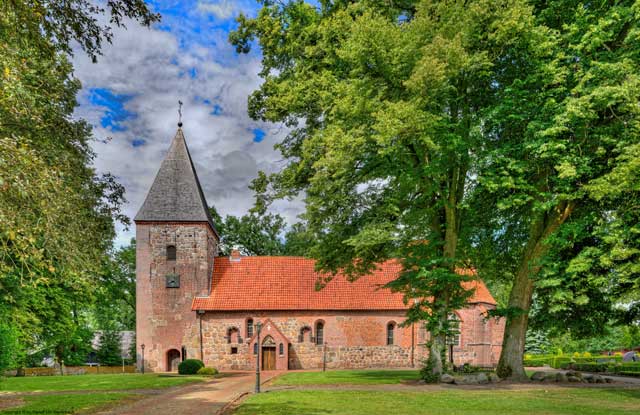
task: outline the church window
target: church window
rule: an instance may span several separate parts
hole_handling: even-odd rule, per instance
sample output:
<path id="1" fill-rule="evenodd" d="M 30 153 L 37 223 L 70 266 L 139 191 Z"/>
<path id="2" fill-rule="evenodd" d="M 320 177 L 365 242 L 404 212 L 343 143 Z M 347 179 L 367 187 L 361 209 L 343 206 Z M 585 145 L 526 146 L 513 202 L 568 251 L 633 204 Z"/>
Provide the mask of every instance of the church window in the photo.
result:
<path id="1" fill-rule="evenodd" d="M 316 323 L 316 333 L 315 340 L 317 345 L 322 345 L 324 342 L 324 332 L 323 334 L 324 328 L 324 324 L 321 320 Z"/>
<path id="2" fill-rule="evenodd" d="M 386 339 L 387 345 L 393 345 L 394 343 L 394 337 L 395 323 L 391 322 L 387 324 L 387 341 Z"/>
<path id="3" fill-rule="evenodd" d="M 284 347 L 283 343 L 280 343 L 279 346 L 279 355 L 282 356 L 284 355 Z"/>
<path id="4" fill-rule="evenodd" d="M 187 357 L 186 347 L 182 345 L 181 352 L 182 361 L 184 361 Z"/>
<path id="5" fill-rule="evenodd" d="M 231 347 L 231 354 L 237 354 L 238 352 L 238 348 L 236 347 Z"/>
<path id="6" fill-rule="evenodd" d="M 247 339 L 250 339 L 253 335 L 253 325 L 254 325 L 252 317 L 246 320 L 246 335 Z"/>
<path id="7" fill-rule="evenodd" d="M 461 321 L 458 316 L 454 313 L 450 313 L 448 317 L 449 325 L 449 332 L 447 336 L 447 344 L 458 346 L 460 345 L 460 323 Z"/>
<path id="8" fill-rule="evenodd" d="M 166 249 L 166 259 L 169 261 L 175 261 L 177 256 L 176 249 L 175 245 L 168 245 Z"/>
<path id="9" fill-rule="evenodd" d="M 258 344 L 256 341 L 253 346 L 253 354 L 256 355 L 258 354 Z"/>

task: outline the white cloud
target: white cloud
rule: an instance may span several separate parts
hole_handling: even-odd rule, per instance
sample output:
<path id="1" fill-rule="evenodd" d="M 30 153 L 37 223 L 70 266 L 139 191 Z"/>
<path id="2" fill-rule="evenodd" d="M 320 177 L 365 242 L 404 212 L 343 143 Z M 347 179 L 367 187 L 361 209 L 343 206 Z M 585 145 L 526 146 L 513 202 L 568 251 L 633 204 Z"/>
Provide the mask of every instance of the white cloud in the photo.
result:
<path id="1" fill-rule="evenodd" d="M 197 7 L 198 10 L 204 13 L 210 13 L 214 15 L 218 18 L 224 20 L 231 18 L 238 10 L 239 2 L 226 0 L 222 0 L 217 2 L 209 2 L 199 1 Z"/>
<path id="2" fill-rule="evenodd" d="M 85 118 L 95 126 L 94 132 L 97 139 L 93 147 L 97 154 L 95 166 L 99 173 L 112 172 L 125 187 L 128 202 L 124 208 L 127 215 L 132 219 L 143 201 L 176 130 L 178 99 L 183 101 L 183 129 L 208 202 L 216 207 L 221 214 L 242 215 L 253 206 L 254 196 L 248 186 L 259 170 L 276 171 L 282 167 L 282 156 L 272 148 L 288 131 L 282 126 L 255 122 L 247 116 L 247 97 L 262 82 L 257 74 L 260 68 L 259 56 L 236 56 L 224 33 L 212 34 L 221 40 L 205 45 L 195 43 L 185 45 L 172 32 L 144 28 L 132 22 L 127 24 L 128 30 L 115 29 L 113 44 L 106 46 L 98 63 L 94 64 L 80 52 L 74 58 L 75 71 L 83 86 L 76 115 Z M 123 104 L 126 110 L 137 115 L 120 122 L 127 130 L 112 131 L 99 125 L 104 109 L 91 102 L 89 91 L 93 88 L 103 88 L 132 97 Z M 291 224 L 301 209 L 301 201 L 277 203 L 273 210 L 283 215 Z M 127 243 L 133 235 L 133 227 L 128 232 L 120 230 L 117 244 Z M 254 143 L 252 130 L 257 128 L 267 132 L 264 141 Z M 136 148 L 131 144 L 135 140 L 144 140 L 145 144 Z M 101 142 L 107 137 L 113 138 L 107 142 Z"/>

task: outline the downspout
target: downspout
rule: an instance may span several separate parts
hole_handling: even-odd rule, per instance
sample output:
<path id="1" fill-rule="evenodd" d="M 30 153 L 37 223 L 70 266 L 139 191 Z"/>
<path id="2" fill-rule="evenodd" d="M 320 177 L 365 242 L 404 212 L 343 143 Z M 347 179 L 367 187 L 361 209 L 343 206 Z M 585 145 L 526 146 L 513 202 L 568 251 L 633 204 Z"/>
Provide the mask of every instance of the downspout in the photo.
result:
<path id="1" fill-rule="evenodd" d="M 414 359 L 415 339 L 415 323 L 412 323 L 411 328 L 411 357 L 410 364 L 412 368 L 415 367 L 414 363 Z"/>
<path id="2" fill-rule="evenodd" d="M 203 349 L 203 339 L 202 322 L 202 318 L 205 312 L 204 310 L 197 310 L 197 314 L 199 315 L 199 332 L 200 352 L 200 360 L 204 362 Z"/>

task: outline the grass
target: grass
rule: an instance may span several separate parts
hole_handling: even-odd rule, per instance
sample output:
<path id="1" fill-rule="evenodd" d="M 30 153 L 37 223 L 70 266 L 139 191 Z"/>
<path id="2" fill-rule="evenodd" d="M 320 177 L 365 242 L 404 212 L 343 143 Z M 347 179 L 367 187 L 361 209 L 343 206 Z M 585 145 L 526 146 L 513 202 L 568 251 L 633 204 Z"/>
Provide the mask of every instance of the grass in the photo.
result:
<path id="1" fill-rule="evenodd" d="M 51 376 L 15 377 L 0 379 L 0 391 L 19 392 L 75 391 L 82 390 L 98 390 L 102 391 L 115 390 L 144 389 L 156 389 L 170 387 L 203 380 L 203 377 L 195 376 L 174 376 L 151 374 L 104 374 L 102 375 Z"/>
<path id="2" fill-rule="evenodd" d="M 384 384 L 397 384 L 407 380 L 415 380 L 419 378 L 417 370 L 334 370 L 336 371 L 316 372 L 298 372 L 290 373 L 280 376 L 274 381 L 274 385 L 310 385 L 314 384 L 318 385 L 333 384 L 359 384 L 363 385 Z"/>
<path id="3" fill-rule="evenodd" d="M 493 390 L 475 391 L 467 390 L 418 392 L 342 391 L 291 391 L 273 392 L 250 396 L 237 410 L 233 415 L 362 415 L 383 414 L 406 415 L 493 415 L 497 414 L 528 415 L 533 413 L 548 415 L 588 415 L 605 414 L 610 415 L 637 414 L 640 407 L 640 390 L 576 388 L 497 391 Z"/>
<path id="4" fill-rule="evenodd" d="M 67 414 L 76 413 L 80 411 L 89 411 L 94 412 L 93 410 L 121 402 L 126 399 L 135 397 L 135 395 L 123 393 L 93 393 L 91 394 L 55 395 L 35 395 L 21 397 L 25 404 L 21 406 L 8 409 L 0 410 L 1 415 L 10 414 Z"/>

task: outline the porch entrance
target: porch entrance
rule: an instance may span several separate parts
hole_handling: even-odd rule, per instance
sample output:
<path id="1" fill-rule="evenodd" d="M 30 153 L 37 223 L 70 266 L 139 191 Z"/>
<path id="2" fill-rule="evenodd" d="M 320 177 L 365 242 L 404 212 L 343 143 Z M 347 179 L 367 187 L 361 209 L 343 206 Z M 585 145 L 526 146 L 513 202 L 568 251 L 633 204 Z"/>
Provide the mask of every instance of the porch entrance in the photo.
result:
<path id="1" fill-rule="evenodd" d="M 181 360 L 179 351 L 175 349 L 172 349 L 167 352 L 167 362 L 166 367 L 167 371 L 172 372 L 176 372 L 178 369 L 178 364 L 179 366 Z"/>
<path id="2" fill-rule="evenodd" d="M 262 370 L 268 371 L 271 370 L 276 370 L 276 346 L 262 346 Z"/>

